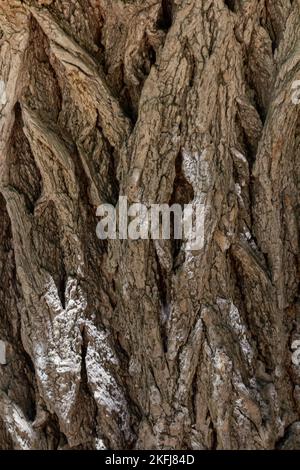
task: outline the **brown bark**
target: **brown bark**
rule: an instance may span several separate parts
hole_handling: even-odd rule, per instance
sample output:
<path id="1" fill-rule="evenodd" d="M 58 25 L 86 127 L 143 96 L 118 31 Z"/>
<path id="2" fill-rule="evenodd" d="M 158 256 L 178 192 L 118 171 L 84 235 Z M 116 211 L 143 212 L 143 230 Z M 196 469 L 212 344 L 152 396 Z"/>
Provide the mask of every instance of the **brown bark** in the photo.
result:
<path id="1" fill-rule="evenodd" d="M 268 0 L 0 0 L 0 338 L 0 449 L 247 449 L 300 448 L 300 367 L 292 361 L 292 343 L 300 338 L 299 257 L 300 106 L 292 100 L 294 82 L 300 79 L 300 0 Z M 96 236 L 96 207 L 103 202 L 116 203 L 119 195 L 127 196 L 130 202 L 182 204 L 198 200 L 205 205 L 205 247 L 197 252 L 184 251 L 184 241 L 123 240 L 99 241 Z"/>

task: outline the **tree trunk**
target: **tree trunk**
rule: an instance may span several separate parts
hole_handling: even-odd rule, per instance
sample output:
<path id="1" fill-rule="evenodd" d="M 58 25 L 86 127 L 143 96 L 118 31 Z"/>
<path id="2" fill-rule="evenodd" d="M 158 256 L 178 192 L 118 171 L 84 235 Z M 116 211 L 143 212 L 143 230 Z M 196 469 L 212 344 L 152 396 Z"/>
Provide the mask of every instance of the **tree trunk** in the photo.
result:
<path id="1" fill-rule="evenodd" d="M 0 396 L 0 449 L 300 449 L 300 347 L 299 261 L 300 103 L 300 0 L 1 0 L 0 9 Z M 120 195 L 145 204 L 204 203 L 204 246 L 199 251 L 185 251 L 185 240 L 98 240 L 96 209 L 102 203 L 116 204 Z"/>

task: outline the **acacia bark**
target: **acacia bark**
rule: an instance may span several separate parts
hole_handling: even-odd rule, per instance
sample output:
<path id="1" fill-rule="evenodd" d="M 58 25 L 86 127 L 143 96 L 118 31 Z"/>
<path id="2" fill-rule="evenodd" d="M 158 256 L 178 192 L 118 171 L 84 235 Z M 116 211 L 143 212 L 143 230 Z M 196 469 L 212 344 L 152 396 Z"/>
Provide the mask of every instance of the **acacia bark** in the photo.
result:
<path id="1" fill-rule="evenodd" d="M 282 0 L 0 0 L 0 334 L 2 357 L 0 368 L 0 449 L 300 449 L 300 367 L 291 358 L 293 341 L 300 339 L 299 256 L 300 108 L 292 97 L 296 81 L 300 79 L 300 0 Z M 119 195 L 127 196 L 131 203 L 204 203 L 204 247 L 195 253 L 185 251 L 185 241 L 121 240 L 99 241 L 96 236 L 96 208 L 102 203 L 116 204 Z"/>

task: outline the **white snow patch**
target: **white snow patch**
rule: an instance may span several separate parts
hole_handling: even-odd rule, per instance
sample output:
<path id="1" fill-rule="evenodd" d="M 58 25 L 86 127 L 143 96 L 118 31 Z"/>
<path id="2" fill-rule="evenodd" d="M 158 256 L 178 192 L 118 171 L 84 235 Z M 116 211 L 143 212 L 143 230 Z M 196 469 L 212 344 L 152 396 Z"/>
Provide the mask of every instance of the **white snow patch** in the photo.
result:
<path id="1" fill-rule="evenodd" d="M 168 302 L 168 304 L 162 304 L 161 307 L 161 321 L 164 325 L 166 323 L 170 316 L 171 308 L 171 306 Z"/>
<path id="2" fill-rule="evenodd" d="M 222 394 L 223 387 L 226 386 L 226 383 L 231 375 L 232 369 L 232 364 L 230 360 L 224 351 L 220 349 L 216 349 L 215 353 L 213 357 L 213 364 L 214 370 L 212 386 L 213 384 L 213 395 L 217 401 Z"/>
<path id="3" fill-rule="evenodd" d="M 250 230 L 249 232 L 246 228 L 243 234 L 248 242 L 249 241 L 252 239 L 252 234 L 251 236 Z"/>
<path id="4" fill-rule="evenodd" d="M 5 365 L 6 363 L 6 343 L 4 341 L 0 340 L 0 363 L 1 365 Z"/>
<path id="5" fill-rule="evenodd" d="M 233 148 L 231 149 L 235 157 L 243 163 L 247 165 L 248 167 L 248 161 L 246 157 L 240 152 L 237 149 Z"/>
<path id="6" fill-rule="evenodd" d="M 98 450 L 107 450 L 107 448 L 104 443 L 102 439 L 98 438 L 96 438 L 95 441 L 95 449 Z"/>
<path id="7" fill-rule="evenodd" d="M 7 98 L 5 82 L 2 80 L 0 80 L 0 105 L 4 105 L 3 106 L 7 103 Z"/>
<path id="8" fill-rule="evenodd" d="M 248 359 L 250 364 L 252 362 L 253 358 L 254 355 L 251 347 L 247 339 L 246 331 L 246 327 L 245 326 L 242 322 L 239 312 L 236 306 L 231 302 L 230 301 L 229 319 L 230 317 L 232 327 L 236 333 L 240 338 L 240 342 L 241 348 L 244 354 Z"/>
<path id="9" fill-rule="evenodd" d="M 21 409 L 3 392 L 0 397 L 0 413 L 7 433 L 10 435 L 13 442 L 16 450 L 28 450 L 33 448 L 34 443 L 36 436 L 34 431 L 31 426 L 27 421 Z"/>
<path id="10" fill-rule="evenodd" d="M 62 307 L 60 299 L 58 295 L 57 287 L 56 286 L 53 278 L 50 275 L 46 288 L 45 300 L 47 304 L 53 312 L 58 314 L 62 311 Z"/>
<path id="11" fill-rule="evenodd" d="M 45 287 L 46 291 L 44 297 L 46 303 L 50 311 L 50 320 L 47 316 L 44 321 L 44 327 L 37 336 L 34 346 L 34 352 L 37 376 L 40 385 L 43 391 L 45 401 L 51 411 L 55 411 L 59 419 L 63 420 L 66 425 L 73 419 L 72 414 L 79 387 L 81 367 L 81 347 L 82 339 L 79 327 L 80 320 L 83 316 L 83 312 L 86 306 L 86 302 L 80 287 L 75 279 L 69 278 L 66 287 L 66 309 L 62 307 L 54 280 L 50 275 Z"/>
<path id="12" fill-rule="evenodd" d="M 102 408 L 107 416 L 119 416 L 120 422 L 120 429 L 128 434 L 130 428 L 128 410 L 128 404 L 122 389 L 115 379 L 113 370 L 119 368 L 119 362 L 117 357 L 111 347 L 109 341 L 109 333 L 99 330 L 90 322 L 86 320 L 86 331 L 89 341 L 85 358 L 88 381 L 98 407 Z"/>
<path id="13" fill-rule="evenodd" d="M 207 159 L 207 150 L 205 149 L 200 152 L 189 152 L 183 149 L 182 153 L 183 159 L 182 166 L 184 174 L 186 178 L 193 187 L 195 194 L 201 190 L 202 182 L 204 186 L 205 185 L 209 184 L 210 180 L 209 163 Z"/>
<path id="14" fill-rule="evenodd" d="M 240 198 L 241 195 L 241 188 L 240 184 L 236 183 L 235 185 L 235 189 L 236 193 Z"/>
<path id="15" fill-rule="evenodd" d="M 243 322 L 238 309 L 233 302 L 225 299 L 217 298 L 217 304 L 223 309 L 225 308 L 228 313 L 228 318 L 232 329 L 239 338 L 240 346 L 243 353 L 248 360 L 249 364 L 251 364 L 254 357 L 254 353 L 251 347 L 247 338 L 247 330 Z"/>

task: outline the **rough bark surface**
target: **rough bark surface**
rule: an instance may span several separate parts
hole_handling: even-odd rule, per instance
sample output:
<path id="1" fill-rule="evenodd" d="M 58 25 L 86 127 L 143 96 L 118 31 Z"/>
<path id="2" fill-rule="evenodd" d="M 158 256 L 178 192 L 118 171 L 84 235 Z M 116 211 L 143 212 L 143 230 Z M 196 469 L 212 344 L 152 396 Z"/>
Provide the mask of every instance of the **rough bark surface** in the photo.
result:
<path id="1" fill-rule="evenodd" d="M 291 361 L 291 344 L 300 337 L 299 260 L 300 105 L 292 103 L 293 82 L 300 79 L 300 0 L 0 0 L 0 346 L 0 449 L 300 449 L 300 367 Z M 132 201 L 147 203 L 205 203 L 205 246 L 198 252 L 186 252 L 183 241 L 99 241 L 96 236 L 96 207 L 102 202 L 116 203 L 120 194 Z"/>

